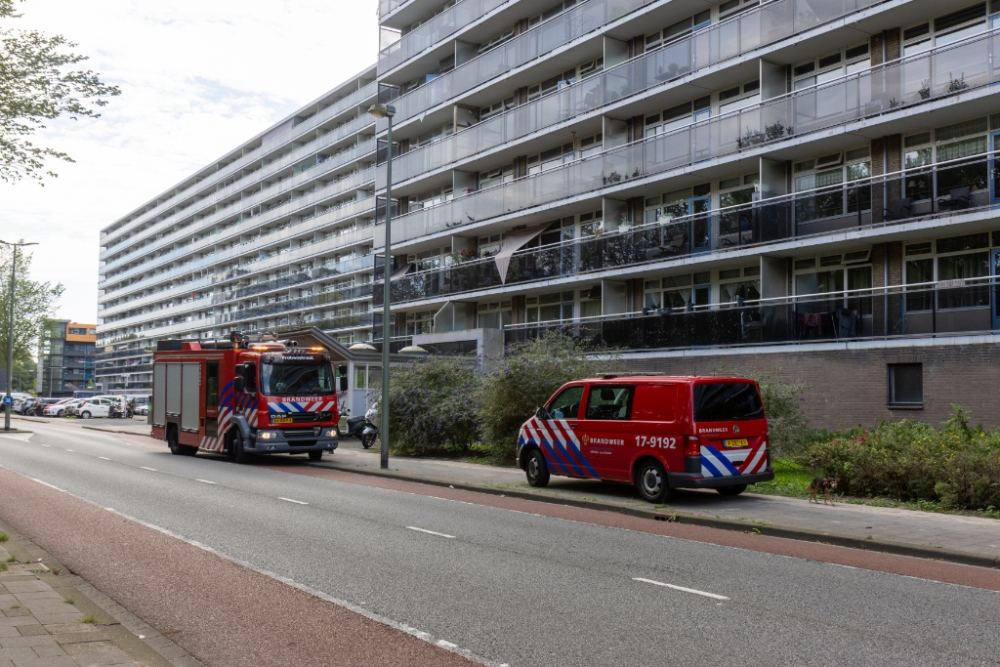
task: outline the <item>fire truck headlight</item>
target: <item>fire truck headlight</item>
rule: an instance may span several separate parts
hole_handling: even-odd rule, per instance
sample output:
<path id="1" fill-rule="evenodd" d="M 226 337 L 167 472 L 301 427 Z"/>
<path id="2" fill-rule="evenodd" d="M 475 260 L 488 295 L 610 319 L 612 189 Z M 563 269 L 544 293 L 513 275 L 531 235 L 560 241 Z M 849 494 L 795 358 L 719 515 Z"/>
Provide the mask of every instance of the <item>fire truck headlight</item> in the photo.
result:
<path id="1" fill-rule="evenodd" d="M 277 433 L 270 431 L 265 431 L 258 432 L 258 439 L 263 440 L 272 440 L 277 439 Z"/>
<path id="2" fill-rule="evenodd" d="M 329 438 L 334 438 L 338 436 L 338 430 L 335 428 L 328 428 L 330 429 L 325 429 L 323 436 Z"/>

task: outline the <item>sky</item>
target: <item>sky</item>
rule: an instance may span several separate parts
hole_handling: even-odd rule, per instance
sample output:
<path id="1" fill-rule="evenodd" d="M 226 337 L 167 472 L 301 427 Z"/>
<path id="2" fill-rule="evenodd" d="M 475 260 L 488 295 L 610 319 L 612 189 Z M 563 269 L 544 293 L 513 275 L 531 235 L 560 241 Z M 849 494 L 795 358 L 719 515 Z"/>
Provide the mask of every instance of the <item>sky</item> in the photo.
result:
<path id="1" fill-rule="evenodd" d="M 46 178 L 44 187 L 26 179 L 15 185 L 0 183 L 0 238 L 40 242 L 33 252 L 31 278 L 65 285 L 65 292 L 56 307 L 56 317 L 88 323 L 97 322 L 100 229 L 115 221 L 376 61 L 378 37 L 376 0 L 99 0 L 27 0 L 17 5 L 24 18 L 0 21 L 0 28 L 38 29 L 50 35 L 61 34 L 79 45 L 73 50 L 90 58 L 83 66 L 99 73 L 104 82 L 120 86 L 123 93 L 102 110 L 101 119 L 56 120 L 32 139 L 34 144 L 66 151 L 77 163 L 49 162 L 59 178 Z"/>

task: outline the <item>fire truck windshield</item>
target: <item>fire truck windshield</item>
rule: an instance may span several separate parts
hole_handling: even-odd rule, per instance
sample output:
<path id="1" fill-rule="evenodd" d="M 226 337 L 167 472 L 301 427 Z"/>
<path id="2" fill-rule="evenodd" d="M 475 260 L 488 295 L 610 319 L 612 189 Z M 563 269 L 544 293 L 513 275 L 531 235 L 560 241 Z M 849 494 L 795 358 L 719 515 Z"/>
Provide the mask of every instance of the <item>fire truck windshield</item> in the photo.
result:
<path id="1" fill-rule="evenodd" d="M 278 363 L 263 363 L 261 367 L 261 391 L 268 396 L 317 395 L 334 394 L 334 376 L 329 362 L 310 359 L 298 361 L 286 359 Z"/>

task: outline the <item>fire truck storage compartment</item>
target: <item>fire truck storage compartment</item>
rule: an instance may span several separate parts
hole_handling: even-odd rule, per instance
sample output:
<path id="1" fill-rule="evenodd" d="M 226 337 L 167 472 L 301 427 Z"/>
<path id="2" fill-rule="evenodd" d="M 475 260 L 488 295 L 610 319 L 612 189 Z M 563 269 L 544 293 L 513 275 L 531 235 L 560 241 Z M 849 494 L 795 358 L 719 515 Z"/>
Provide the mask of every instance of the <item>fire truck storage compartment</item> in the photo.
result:
<path id="1" fill-rule="evenodd" d="M 152 422 L 154 426 L 160 427 L 164 427 L 166 422 L 165 416 L 166 410 L 166 395 L 164 390 L 166 381 L 166 364 L 160 363 L 154 364 L 153 383 L 153 397 Z"/>
<path id="2" fill-rule="evenodd" d="M 182 398 L 181 431 L 197 433 L 199 429 L 200 411 L 200 390 L 201 380 L 200 373 L 201 363 L 183 363 Z"/>
<path id="3" fill-rule="evenodd" d="M 153 421 L 154 425 L 162 427 L 166 425 L 167 419 L 180 417 L 180 430 L 186 432 L 198 433 L 200 424 L 200 404 L 201 366 L 200 362 L 188 363 L 161 362 L 154 365 L 154 390 Z"/>

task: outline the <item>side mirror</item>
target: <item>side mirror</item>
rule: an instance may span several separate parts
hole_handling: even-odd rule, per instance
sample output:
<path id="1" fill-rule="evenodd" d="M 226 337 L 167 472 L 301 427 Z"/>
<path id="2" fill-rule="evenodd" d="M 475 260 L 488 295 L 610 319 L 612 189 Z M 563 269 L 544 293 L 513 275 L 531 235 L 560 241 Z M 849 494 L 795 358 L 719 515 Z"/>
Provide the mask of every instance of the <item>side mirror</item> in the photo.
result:
<path id="1" fill-rule="evenodd" d="M 536 409 L 535 416 L 536 418 L 542 420 L 550 420 L 551 416 L 545 407 L 539 407 Z"/>
<path id="2" fill-rule="evenodd" d="M 337 372 L 339 376 L 346 377 L 348 373 L 348 367 L 345 363 L 337 366 Z"/>
<path id="3" fill-rule="evenodd" d="M 236 364 L 234 367 L 234 374 L 237 376 L 245 376 L 245 368 L 246 368 L 244 364 Z"/>
<path id="4" fill-rule="evenodd" d="M 245 379 L 241 375 L 237 375 L 233 381 L 233 386 L 234 392 L 239 393 L 243 393 L 245 390 Z"/>
<path id="5" fill-rule="evenodd" d="M 346 375 L 342 375 L 339 379 L 339 390 L 342 392 L 346 392 L 348 389 L 348 379 Z"/>

